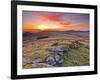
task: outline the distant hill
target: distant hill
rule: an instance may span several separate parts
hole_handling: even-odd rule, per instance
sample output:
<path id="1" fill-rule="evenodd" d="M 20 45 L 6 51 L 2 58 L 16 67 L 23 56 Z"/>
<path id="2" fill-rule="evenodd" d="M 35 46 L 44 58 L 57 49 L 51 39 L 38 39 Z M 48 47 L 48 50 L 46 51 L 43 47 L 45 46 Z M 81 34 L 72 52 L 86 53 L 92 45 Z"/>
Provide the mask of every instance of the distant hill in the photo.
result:
<path id="1" fill-rule="evenodd" d="M 27 31 L 23 31 L 23 39 L 24 41 L 29 40 L 33 40 L 37 39 L 41 37 L 45 37 L 46 36 L 48 38 L 63 38 L 70 39 L 74 39 L 79 38 L 77 39 L 81 38 L 80 39 L 82 38 L 89 39 L 89 31 L 78 31 L 70 30 L 68 31 L 43 31 L 35 32 L 29 31 L 31 32 Z"/>
<path id="2" fill-rule="evenodd" d="M 62 33 L 66 34 L 75 35 L 79 37 L 89 37 L 89 31 L 76 31 L 70 30 L 72 31 L 62 31 Z"/>

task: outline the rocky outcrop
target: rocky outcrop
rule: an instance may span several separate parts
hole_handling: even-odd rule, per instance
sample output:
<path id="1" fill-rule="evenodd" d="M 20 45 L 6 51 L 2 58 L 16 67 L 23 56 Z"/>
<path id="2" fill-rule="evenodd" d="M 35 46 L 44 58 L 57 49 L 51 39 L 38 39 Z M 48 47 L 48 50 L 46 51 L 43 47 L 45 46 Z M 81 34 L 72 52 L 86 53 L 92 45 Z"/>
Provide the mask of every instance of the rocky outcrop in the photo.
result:
<path id="1" fill-rule="evenodd" d="M 48 48 L 48 51 L 53 52 L 54 52 L 55 55 L 51 56 L 49 56 L 46 60 L 47 64 L 49 64 L 53 66 L 56 66 L 63 63 L 63 57 L 65 52 L 69 50 L 68 49 L 62 48 Z"/>
<path id="2" fill-rule="evenodd" d="M 64 58 L 64 54 L 65 54 L 71 49 L 75 49 L 79 47 L 80 45 L 81 44 L 77 41 L 71 41 L 71 43 L 69 44 L 67 48 L 62 48 L 52 47 L 47 49 L 48 51 L 54 53 L 53 55 L 49 55 L 45 60 L 44 62 L 40 57 L 39 59 L 39 57 L 35 59 L 32 61 L 28 59 L 24 58 L 23 57 L 23 62 L 24 68 L 30 68 L 28 67 L 32 68 L 36 68 L 47 67 L 55 67 L 60 65 L 63 64 L 64 60 L 63 56 Z M 79 62 L 75 61 L 76 64 Z M 54 44 L 57 45 L 57 44 L 58 43 Z"/>

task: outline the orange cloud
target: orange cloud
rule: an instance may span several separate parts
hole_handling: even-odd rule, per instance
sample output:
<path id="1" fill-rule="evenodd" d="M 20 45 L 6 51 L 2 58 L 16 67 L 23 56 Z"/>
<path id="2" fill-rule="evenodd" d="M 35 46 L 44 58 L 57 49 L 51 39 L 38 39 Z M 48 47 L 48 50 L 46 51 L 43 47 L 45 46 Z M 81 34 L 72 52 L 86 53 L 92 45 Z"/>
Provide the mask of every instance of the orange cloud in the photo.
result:
<path id="1" fill-rule="evenodd" d="M 39 31 L 48 30 L 89 30 L 89 24 L 83 23 L 79 24 L 72 24 L 68 25 L 66 24 L 52 25 L 53 26 L 49 25 L 47 25 L 43 24 L 45 25 L 41 24 L 40 26 L 40 24 L 36 25 L 24 26 L 23 25 L 23 30 L 34 31 L 41 30 Z"/>
<path id="2" fill-rule="evenodd" d="M 89 30 L 89 24 L 83 23 L 79 23 L 81 24 L 77 24 L 67 25 L 62 25 L 65 30 Z"/>

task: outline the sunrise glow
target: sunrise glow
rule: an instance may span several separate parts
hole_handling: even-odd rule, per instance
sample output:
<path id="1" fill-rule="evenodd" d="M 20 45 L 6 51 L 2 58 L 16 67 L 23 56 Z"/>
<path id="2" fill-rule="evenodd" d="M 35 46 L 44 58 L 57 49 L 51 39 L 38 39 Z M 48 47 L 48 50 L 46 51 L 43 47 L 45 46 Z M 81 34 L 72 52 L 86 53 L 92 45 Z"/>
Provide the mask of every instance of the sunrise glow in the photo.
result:
<path id="1" fill-rule="evenodd" d="M 87 14 L 71 13 L 61 13 L 57 12 L 59 13 L 47 12 L 38 12 L 34 11 L 36 12 L 32 11 L 34 12 L 30 11 L 32 12 L 28 11 L 24 11 L 23 14 L 23 30 L 32 31 L 38 31 L 53 30 L 89 30 L 89 15 Z"/>
<path id="2" fill-rule="evenodd" d="M 51 27 L 49 26 L 44 25 L 41 25 L 37 26 L 37 29 L 42 30 L 47 30 Z"/>

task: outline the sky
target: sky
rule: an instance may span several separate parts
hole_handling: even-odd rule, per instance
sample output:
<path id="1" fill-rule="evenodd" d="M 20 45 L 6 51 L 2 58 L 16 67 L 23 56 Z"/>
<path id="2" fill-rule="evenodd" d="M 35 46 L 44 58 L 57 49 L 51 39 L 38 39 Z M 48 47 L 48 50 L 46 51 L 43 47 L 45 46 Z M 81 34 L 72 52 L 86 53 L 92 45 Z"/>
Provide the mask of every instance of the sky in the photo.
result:
<path id="1" fill-rule="evenodd" d="M 66 30 L 78 30 L 85 31 L 89 30 L 89 14 L 79 13 L 75 13 L 59 12 L 51 12 L 35 11 L 23 11 L 22 16 L 22 22 L 23 30 L 33 31 L 37 31 L 50 30 L 63 30 L 61 31 Z"/>

